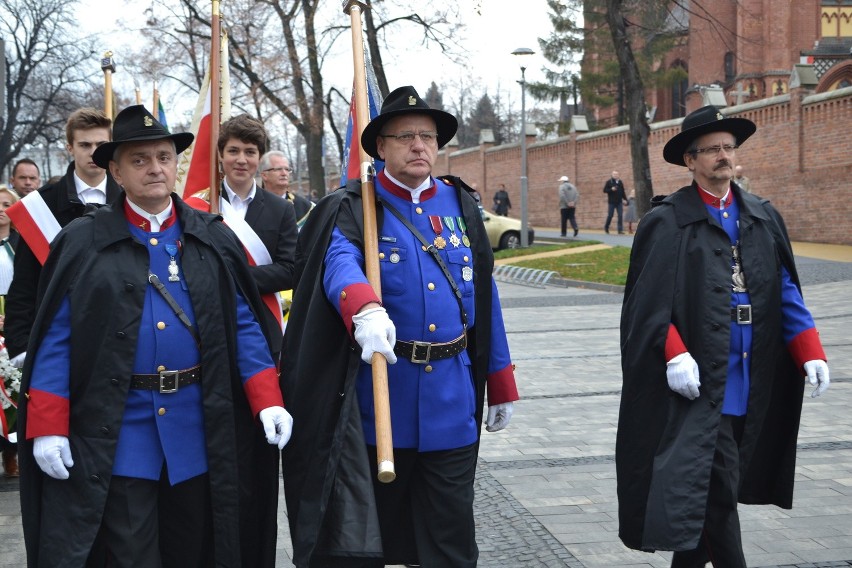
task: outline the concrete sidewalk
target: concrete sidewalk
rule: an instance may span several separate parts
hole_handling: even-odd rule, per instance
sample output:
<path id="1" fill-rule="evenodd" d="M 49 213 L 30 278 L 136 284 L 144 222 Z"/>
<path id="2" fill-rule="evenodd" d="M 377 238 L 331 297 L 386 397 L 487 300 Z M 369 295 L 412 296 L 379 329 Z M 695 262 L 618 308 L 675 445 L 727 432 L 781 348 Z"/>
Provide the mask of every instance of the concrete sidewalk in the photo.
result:
<path id="1" fill-rule="evenodd" d="M 621 293 L 562 287 L 532 288 L 500 283 L 499 288 L 522 400 L 517 403 L 511 426 L 501 433 L 483 433 L 476 497 L 477 535 L 481 553 L 479 567 L 490 568 L 635 566 L 668 567 L 670 553 L 644 554 L 626 549 L 618 539 L 614 448 L 621 383 L 619 340 Z M 833 385 L 821 399 L 804 399 L 793 510 L 788 511 L 769 506 L 741 506 L 741 514 L 748 566 L 852 567 L 852 411 L 852 264 L 797 257 L 807 303 L 814 314 L 829 360 Z M 25 565 L 16 480 L 0 479 L 0 568 Z M 278 567 L 291 566 L 289 533 L 282 498 L 280 510 Z M 601 235 L 616 240 L 629 236 Z"/>

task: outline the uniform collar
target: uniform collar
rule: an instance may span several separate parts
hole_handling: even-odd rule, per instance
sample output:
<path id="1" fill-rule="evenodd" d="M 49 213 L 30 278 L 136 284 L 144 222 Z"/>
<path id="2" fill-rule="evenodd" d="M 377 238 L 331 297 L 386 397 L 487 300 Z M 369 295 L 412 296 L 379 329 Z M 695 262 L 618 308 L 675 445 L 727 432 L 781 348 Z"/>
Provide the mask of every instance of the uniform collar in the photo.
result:
<path id="1" fill-rule="evenodd" d="M 731 204 L 733 200 L 733 193 L 729 187 L 725 195 L 721 198 L 717 197 L 700 186 L 696 184 L 700 198 L 705 204 L 716 209 L 727 209 Z"/>
<path id="2" fill-rule="evenodd" d="M 130 224 L 147 232 L 152 232 L 150 218 L 152 215 L 147 213 L 137 205 L 126 199 L 124 203 L 124 210 L 125 216 Z M 156 217 L 160 224 L 158 232 L 164 231 L 173 225 L 177 219 L 174 205 L 171 203 L 164 211 L 152 216 Z"/>
<path id="3" fill-rule="evenodd" d="M 413 202 L 412 193 L 421 188 L 410 188 L 393 179 L 387 174 L 385 169 L 382 169 L 378 175 L 379 180 L 382 186 L 390 193 L 402 199 Z M 435 195 L 437 190 L 434 180 L 431 176 L 427 181 L 430 185 L 419 193 L 419 201 L 422 202 L 429 199 Z"/>

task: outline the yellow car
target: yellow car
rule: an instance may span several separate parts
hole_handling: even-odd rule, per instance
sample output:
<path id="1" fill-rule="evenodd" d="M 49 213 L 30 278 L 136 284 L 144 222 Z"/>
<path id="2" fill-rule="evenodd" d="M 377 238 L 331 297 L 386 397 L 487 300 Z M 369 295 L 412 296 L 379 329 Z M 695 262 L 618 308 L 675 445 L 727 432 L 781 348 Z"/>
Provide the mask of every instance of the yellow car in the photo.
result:
<path id="1" fill-rule="evenodd" d="M 482 218 L 489 240 L 492 249 L 497 250 L 507 248 L 516 248 L 520 247 L 521 221 L 513 218 L 500 216 L 487 211 L 480 205 L 479 207 Z M 528 225 L 528 244 L 532 246 L 534 239 L 534 229 Z"/>

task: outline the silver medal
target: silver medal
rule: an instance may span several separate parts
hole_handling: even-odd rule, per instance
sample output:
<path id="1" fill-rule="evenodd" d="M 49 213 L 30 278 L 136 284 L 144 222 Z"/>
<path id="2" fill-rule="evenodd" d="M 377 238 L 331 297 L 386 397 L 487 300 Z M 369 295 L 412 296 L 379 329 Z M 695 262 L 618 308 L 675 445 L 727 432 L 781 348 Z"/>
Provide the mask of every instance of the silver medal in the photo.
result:
<path id="1" fill-rule="evenodd" d="M 392 263 L 398 263 L 401 259 L 399 254 L 395 252 L 394 252 L 390 255 L 389 260 Z"/>
<path id="2" fill-rule="evenodd" d="M 472 268 L 468 266 L 464 266 L 462 269 L 462 277 L 464 281 L 472 281 L 473 277 L 473 272 Z"/>
<path id="3" fill-rule="evenodd" d="M 179 269 L 177 265 L 174 257 L 170 257 L 170 262 L 168 268 L 169 274 L 168 281 L 173 282 L 179 282 Z"/>

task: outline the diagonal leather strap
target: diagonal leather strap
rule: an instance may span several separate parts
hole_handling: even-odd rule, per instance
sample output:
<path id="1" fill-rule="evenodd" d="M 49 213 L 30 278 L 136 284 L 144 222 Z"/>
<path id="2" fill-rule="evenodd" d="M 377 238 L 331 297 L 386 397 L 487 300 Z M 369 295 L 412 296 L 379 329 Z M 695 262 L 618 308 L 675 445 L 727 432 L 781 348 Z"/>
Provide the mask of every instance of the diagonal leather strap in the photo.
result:
<path id="1" fill-rule="evenodd" d="M 149 281 L 161 295 L 188 330 L 192 336 L 200 351 L 201 347 L 201 342 L 197 331 L 194 327 L 184 311 L 162 283 L 156 274 L 149 273 Z"/>
<path id="2" fill-rule="evenodd" d="M 463 325 L 465 330 L 467 329 L 468 319 L 462 303 L 462 294 L 444 261 L 439 254 L 435 246 L 430 242 L 394 207 L 390 203 L 383 200 L 376 194 L 376 200 L 379 202 L 407 227 L 412 234 L 424 245 L 426 251 L 435 259 L 449 283 L 459 306 Z"/>

